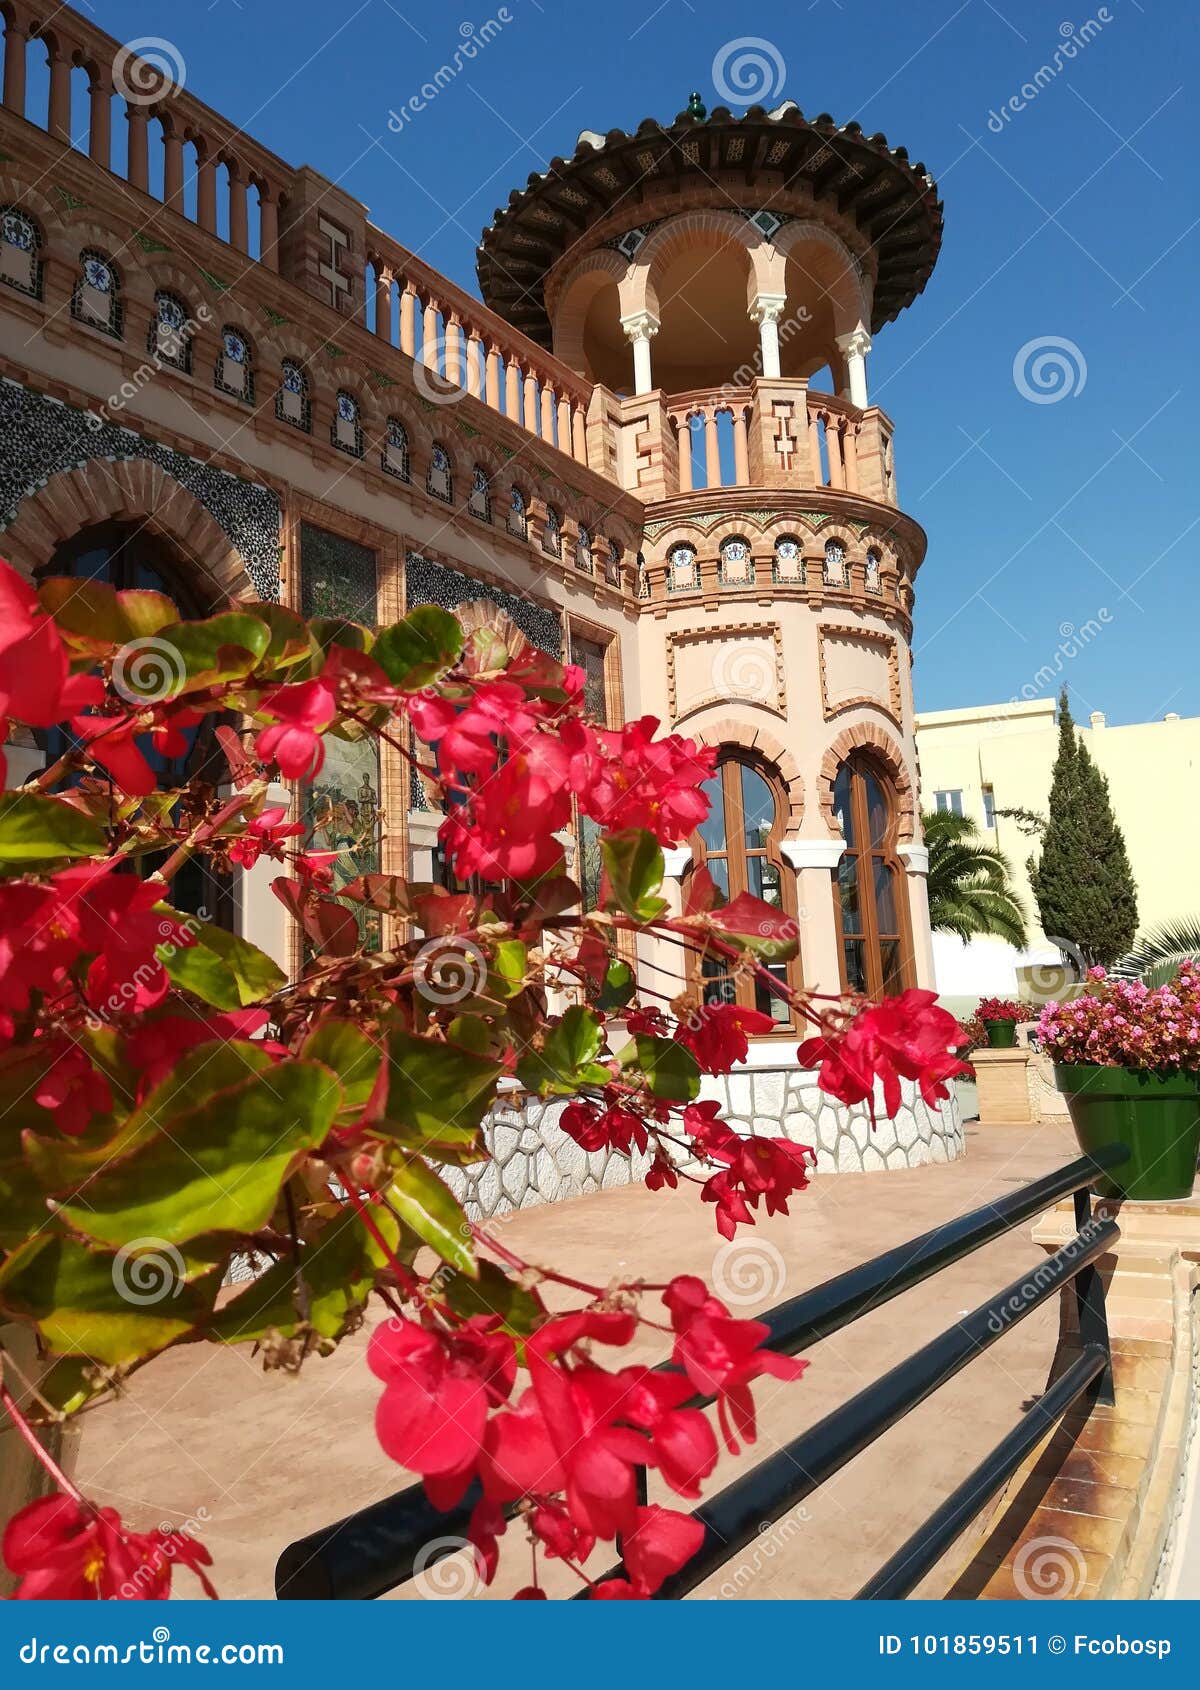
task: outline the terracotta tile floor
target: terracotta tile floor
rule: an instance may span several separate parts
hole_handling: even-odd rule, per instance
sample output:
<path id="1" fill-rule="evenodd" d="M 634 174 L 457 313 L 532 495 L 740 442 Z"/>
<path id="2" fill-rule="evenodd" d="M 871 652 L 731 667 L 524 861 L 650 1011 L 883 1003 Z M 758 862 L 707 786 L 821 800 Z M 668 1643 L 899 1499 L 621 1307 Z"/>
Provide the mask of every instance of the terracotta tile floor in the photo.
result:
<path id="1" fill-rule="evenodd" d="M 133 1524 L 197 1519 L 214 1556 L 218 1587 L 226 1597 L 269 1597 L 275 1559 L 286 1543 L 403 1486 L 407 1477 L 384 1458 L 372 1434 L 377 1385 L 364 1365 L 362 1332 L 329 1357 L 310 1360 L 300 1378 L 263 1374 L 247 1352 L 197 1346 L 172 1352 L 134 1378 L 124 1400 L 86 1418 L 77 1471 L 88 1493 L 119 1506 Z M 848 1598 L 1016 1420 L 1022 1404 L 1045 1385 L 1058 1329 L 1054 1305 L 1036 1311 L 703 1587 L 700 1594 L 770 1598 Z M 766 1284 L 734 1312 L 752 1314 L 1055 1167 L 1076 1154 L 1068 1128 L 970 1125 L 967 1158 L 945 1166 L 868 1175 L 824 1177 L 794 1203 L 791 1218 L 778 1217 L 741 1236 L 747 1251 L 725 1271 L 754 1264 L 749 1250 L 765 1245 Z M 758 1386 L 761 1455 L 788 1441 L 1041 1258 L 1028 1224 L 813 1348 L 809 1372 L 791 1386 L 765 1380 Z M 503 1238 L 522 1254 L 601 1283 L 617 1268 L 656 1281 L 677 1270 L 712 1277 L 721 1244 L 708 1209 L 689 1191 L 653 1194 L 638 1186 L 526 1212 L 504 1221 Z M 528 1579 L 528 1553 L 514 1528 L 492 1594 L 507 1595 Z M 742 1465 L 725 1456 L 713 1480 L 724 1482 Z M 588 1570 L 602 1572 L 612 1558 L 602 1545 Z M 176 1591 L 190 1595 L 190 1578 L 180 1574 Z M 669 1500 L 651 1479 L 651 1500 Z"/>

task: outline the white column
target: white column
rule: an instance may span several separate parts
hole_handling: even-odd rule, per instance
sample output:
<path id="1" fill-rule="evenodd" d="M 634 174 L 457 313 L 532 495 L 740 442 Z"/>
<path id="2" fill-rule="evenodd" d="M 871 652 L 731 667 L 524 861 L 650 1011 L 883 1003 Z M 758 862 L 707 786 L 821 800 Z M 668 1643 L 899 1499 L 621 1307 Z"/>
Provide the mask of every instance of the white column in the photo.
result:
<path id="1" fill-rule="evenodd" d="M 777 379 L 781 376 L 778 323 L 786 304 L 786 296 L 781 294 L 760 293 L 749 307 L 749 318 L 759 327 L 762 374 L 764 378 Z"/>
<path id="2" fill-rule="evenodd" d="M 871 349 L 871 337 L 865 328 L 859 327 L 848 333 L 836 337 L 836 343 L 846 359 L 850 401 L 858 408 L 865 409 L 869 405 L 865 358 Z"/>
<path id="3" fill-rule="evenodd" d="M 802 975 L 806 987 L 816 992 L 836 995 L 842 991 L 839 951 L 840 938 L 836 919 L 832 878 L 846 848 L 845 839 L 836 837 L 821 839 L 786 839 L 780 842 L 780 852 L 796 872 Z"/>
<path id="4" fill-rule="evenodd" d="M 929 849 L 922 844 L 908 843 L 897 846 L 897 854 L 905 865 L 916 982 L 919 987 L 926 989 L 936 989 L 931 930 L 928 907 L 927 880 L 929 865 Z"/>
<path id="5" fill-rule="evenodd" d="M 653 390 L 650 344 L 651 339 L 659 331 L 660 322 L 652 313 L 644 311 L 620 318 L 621 326 L 632 345 L 634 361 L 634 390 L 636 395 L 646 394 Z"/>
<path id="6" fill-rule="evenodd" d="M 267 954 L 285 971 L 290 969 L 289 946 L 290 919 L 283 905 L 270 889 L 272 881 L 289 873 L 286 865 L 264 855 L 251 868 L 240 871 L 237 892 L 241 936 Z M 290 811 L 291 793 L 287 786 L 274 781 L 268 787 L 264 803 L 265 808 L 282 806 Z"/>

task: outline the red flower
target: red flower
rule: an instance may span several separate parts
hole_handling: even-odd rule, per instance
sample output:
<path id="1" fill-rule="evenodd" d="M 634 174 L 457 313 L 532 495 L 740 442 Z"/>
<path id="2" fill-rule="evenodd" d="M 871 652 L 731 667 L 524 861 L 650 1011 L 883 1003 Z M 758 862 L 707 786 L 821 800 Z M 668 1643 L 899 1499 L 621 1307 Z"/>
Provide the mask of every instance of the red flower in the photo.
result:
<path id="1" fill-rule="evenodd" d="M 54 1115 L 59 1130 L 73 1136 L 84 1133 L 94 1113 L 108 1111 L 112 1105 L 112 1095 L 107 1079 L 92 1064 L 82 1047 L 66 1037 L 56 1038 L 52 1035 L 50 1039 L 37 1041 L 36 1050 L 46 1046 L 51 1053 L 49 1063 L 33 1092 L 34 1102 Z"/>
<path id="2" fill-rule="evenodd" d="M 636 1595 L 647 1597 L 657 1591 L 666 1578 L 679 1571 L 698 1550 L 704 1540 L 704 1525 L 693 1516 L 652 1504 L 637 1509 L 633 1526 L 622 1538 L 622 1557 Z"/>
<path id="3" fill-rule="evenodd" d="M 567 723 L 561 737 L 571 754 L 570 779 L 583 811 L 612 831 L 630 828 L 645 828 L 666 845 L 687 838 L 708 813 L 709 804 L 701 789 L 715 768 L 716 750 L 674 734 L 656 741 L 653 737 L 660 723 L 648 715 L 614 732 L 575 722 Z"/>
<path id="4" fill-rule="evenodd" d="M 935 992 L 912 989 L 859 1012 L 844 1034 L 817 1036 L 802 1043 L 796 1055 L 802 1067 L 819 1067 L 818 1085 L 847 1104 L 866 1100 L 874 1120 L 874 1087 L 876 1076 L 882 1081 L 886 1114 L 894 1118 L 901 1105 L 900 1077 L 918 1082 L 924 1102 L 933 1107 L 948 1096 L 946 1080 L 971 1071 L 954 1053 L 966 1039 L 963 1030 L 951 1014 L 938 1006 Z"/>
<path id="5" fill-rule="evenodd" d="M 260 702 L 261 711 L 273 714 L 279 720 L 257 733 L 256 750 L 262 762 L 275 762 L 285 778 L 310 779 L 320 771 L 324 760 L 324 746 L 321 734 L 332 722 L 337 712 L 337 699 L 331 687 L 320 677 L 304 682 L 286 685 L 266 693 Z"/>
<path id="6" fill-rule="evenodd" d="M 701 1481 L 714 1469 L 718 1458 L 718 1445 L 709 1421 L 701 1410 L 681 1407 L 695 1392 L 691 1382 L 683 1375 L 657 1372 L 643 1366 L 623 1369 L 617 1376 L 624 1396 L 624 1414 L 634 1425 L 646 1429 L 653 1443 L 658 1469 L 670 1487 L 683 1496 L 699 1497 Z"/>
<path id="7" fill-rule="evenodd" d="M 386 1387 L 376 1411 L 376 1432 L 382 1448 L 393 1460 L 421 1474 L 434 1506 L 449 1508 L 460 1499 L 469 1484 L 480 1454 L 489 1408 L 510 1396 L 516 1369 L 514 1343 L 499 1328 L 499 1317 L 475 1316 L 451 1334 L 426 1328 L 404 1318 L 394 1318 L 375 1330 L 368 1345 L 367 1364 Z"/>
<path id="8" fill-rule="evenodd" d="M 699 1392 L 717 1396 L 719 1425 L 730 1452 L 739 1453 L 730 1420 L 746 1443 L 756 1441 L 755 1407 L 748 1384 L 763 1373 L 786 1381 L 799 1378 L 808 1364 L 803 1360 L 783 1356 L 758 1347 L 771 1333 L 765 1322 L 734 1319 L 720 1301 L 710 1296 L 701 1279 L 687 1275 L 674 1278 L 663 1298 L 677 1336 L 672 1358 Z"/>
<path id="9" fill-rule="evenodd" d="M 78 715 L 72 718 L 72 728 L 96 762 L 106 769 L 123 792 L 132 797 L 144 797 L 154 792 L 157 785 L 157 776 L 136 741 L 147 732 L 145 724 L 139 722 L 138 713 Z"/>
<path id="10" fill-rule="evenodd" d="M 284 823 L 283 818 L 288 814 L 285 806 L 268 807 L 249 822 L 240 824 L 240 832 L 229 850 L 229 859 L 245 869 L 251 869 L 264 851 L 274 856 L 278 854 L 278 848 L 284 840 L 301 835 L 306 831 L 303 823 Z"/>
<path id="11" fill-rule="evenodd" d="M 764 1012 L 731 1004 L 714 1004 L 705 1006 L 677 1028 L 676 1039 L 693 1051 L 702 1073 L 727 1074 L 735 1064 L 745 1059 L 749 1049 L 748 1038 L 772 1032 L 776 1025 L 772 1017 Z"/>
<path id="12" fill-rule="evenodd" d="M 143 1098 L 168 1075 L 186 1052 L 205 1043 L 250 1038 L 270 1022 L 269 1011 L 248 1007 L 243 1010 L 206 1015 L 175 1015 L 166 1013 L 155 1019 L 142 1020 L 129 1034 L 125 1048 L 129 1062 L 139 1072 L 138 1101 Z M 280 1057 L 286 1054 L 284 1047 L 271 1041 L 257 1040 L 254 1048 Z"/>
<path id="13" fill-rule="evenodd" d="M 467 802 L 453 807 L 438 832 L 460 880 L 477 873 L 485 880 L 532 880 L 557 870 L 564 852 L 554 835 L 570 821 L 570 794 L 565 782 L 565 755 L 557 742 L 544 734 L 537 736 L 526 751 L 515 752 L 482 786 L 470 792 Z"/>
<path id="14" fill-rule="evenodd" d="M 103 696 L 103 685 L 98 676 L 69 676 L 69 660 L 54 620 L 42 611 L 35 592 L 9 564 L 0 561 L 0 742 L 4 736 L 8 717 L 34 727 L 50 727 Z M 0 753 L 0 778 L 4 773 L 4 759 Z"/>
<path id="15" fill-rule="evenodd" d="M 212 1563 L 208 1549 L 185 1533 L 158 1529 L 139 1534 L 124 1526 L 114 1508 L 97 1508 L 57 1493 L 29 1504 L 10 1520 L 3 1537 L 3 1557 L 9 1571 L 21 1578 L 15 1594 L 17 1599 L 165 1599 L 170 1593 L 173 1562 L 178 1561 L 195 1571 L 208 1597 L 218 1594 L 201 1568 Z"/>

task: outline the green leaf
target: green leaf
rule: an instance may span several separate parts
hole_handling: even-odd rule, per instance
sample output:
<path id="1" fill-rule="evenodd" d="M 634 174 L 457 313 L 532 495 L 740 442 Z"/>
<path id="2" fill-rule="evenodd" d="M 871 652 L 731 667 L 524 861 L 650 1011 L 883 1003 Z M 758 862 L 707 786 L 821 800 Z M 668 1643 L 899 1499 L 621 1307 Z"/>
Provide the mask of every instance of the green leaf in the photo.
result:
<path id="1" fill-rule="evenodd" d="M 157 952 L 173 984 L 188 990 L 218 1010 L 229 1011 L 257 1004 L 286 984 L 287 976 L 265 952 L 236 934 L 164 906 L 158 906 L 192 932 L 197 943 L 188 947 L 165 945 Z"/>
<path id="2" fill-rule="evenodd" d="M 545 1306 L 536 1290 L 522 1288 L 495 1263 L 485 1259 L 478 1263 L 478 1279 L 472 1279 L 456 1274 L 439 1274 L 437 1281 L 441 1294 L 454 1312 L 465 1319 L 478 1315 L 486 1316 L 501 1315 L 505 1332 L 518 1341 L 528 1336 L 542 1324 L 546 1315 Z"/>
<path id="3" fill-rule="evenodd" d="M 119 591 L 108 584 L 78 576 L 47 578 L 38 589 L 39 601 L 53 616 L 60 630 L 91 649 L 98 650 L 155 635 L 163 628 L 178 622 L 180 611 L 170 598 L 160 593 L 141 590 Z"/>
<path id="4" fill-rule="evenodd" d="M 448 612 L 436 606 L 426 605 L 414 609 L 402 621 L 381 630 L 370 653 L 384 670 L 390 682 L 404 691 L 417 691 L 430 684 L 452 667 L 462 650 L 462 631 L 456 619 Z"/>
<path id="5" fill-rule="evenodd" d="M 315 1237 L 304 1241 L 299 1264 L 289 1255 L 277 1261 L 217 1313 L 208 1324 L 207 1335 L 223 1342 L 260 1341 L 272 1328 L 289 1336 L 301 1322 L 296 1267 L 302 1274 L 310 1324 L 323 1338 L 338 1339 L 347 1329 L 348 1317 L 365 1303 L 375 1283 L 375 1272 L 386 1263 L 386 1256 L 351 1208 L 346 1207 L 333 1216 Z M 402 1234 L 398 1221 L 381 1205 L 376 1205 L 372 1217 L 381 1235 L 394 1250 Z"/>
<path id="6" fill-rule="evenodd" d="M 340 1092 L 337 1124 L 350 1124 L 359 1118 L 370 1100 L 383 1060 L 383 1052 L 379 1043 L 351 1022 L 343 1020 L 325 1020 L 304 1041 L 300 1053 L 303 1058 L 324 1064 L 339 1081 Z"/>
<path id="7" fill-rule="evenodd" d="M 308 625 L 311 634 L 326 655 L 334 646 L 366 653 L 372 649 L 374 637 L 369 629 L 364 625 L 341 618 L 314 617 L 309 619 Z"/>
<path id="8" fill-rule="evenodd" d="M 510 939 L 501 941 L 492 948 L 489 972 L 488 990 L 490 996 L 504 1001 L 516 995 L 524 988 L 528 965 L 527 945 L 521 940 Z"/>
<path id="9" fill-rule="evenodd" d="M 603 1044 L 603 1024 L 591 1009 L 576 1004 L 547 1032 L 541 1051 L 531 1050 L 518 1062 L 517 1077 L 528 1090 L 540 1096 L 573 1094 L 586 1085 L 604 1085 L 611 1081 L 612 1075 L 608 1069 L 596 1061 Z"/>
<path id="10" fill-rule="evenodd" d="M 798 931 L 795 919 L 776 906 L 771 905 L 747 892 L 742 892 L 730 902 L 707 913 L 709 924 L 739 950 L 746 951 L 763 961 L 784 961 L 796 956 L 798 949 Z"/>
<path id="11" fill-rule="evenodd" d="M 496 1083 L 503 1069 L 500 1063 L 457 1046 L 421 1038 L 397 1028 L 389 1034 L 389 1076 L 386 1122 L 376 1125 L 373 1130 L 387 1133 L 389 1121 L 411 1129 L 417 1136 L 417 1149 L 426 1138 L 431 1146 L 444 1138 L 446 1132 L 473 1135 L 494 1099 Z"/>
<path id="12" fill-rule="evenodd" d="M 319 1145 L 330 1129 L 337 1102 L 328 1083 L 330 1071 L 319 1064 L 295 1060 L 281 1064 L 196 1108 L 161 1119 L 161 1130 L 118 1161 L 96 1171 L 80 1201 L 63 1203 L 58 1212 L 67 1224 L 85 1236 L 117 1247 L 139 1237 L 178 1244 L 208 1232 L 255 1232 L 269 1221 L 284 1180 L 303 1154 Z"/>
<path id="13" fill-rule="evenodd" d="M 655 1096 L 674 1102 L 690 1102 L 698 1095 L 700 1087 L 700 1072 L 696 1058 L 690 1050 L 672 1039 L 639 1034 L 621 1051 L 621 1064 L 623 1069 L 640 1073 Z"/>
<path id="14" fill-rule="evenodd" d="M 437 1173 L 421 1160 L 415 1157 L 395 1171 L 393 1182 L 386 1194 L 387 1200 L 405 1223 L 448 1264 L 473 1278 L 479 1273 L 470 1241 L 470 1229 L 462 1206 Z"/>
<path id="15" fill-rule="evenodd" d="M 0 1271 L 0 1307 L 13 1316 L 32 1319 L 51 1351 L 65 1355 L 82 1355 L 111 1366 L 122 1366 L 159 1351 L 191 1332 L 211 1309 L 221 1282 L 224 1263 L 190 1261 L 169 1243 L 157 1238 L 145 1240 L 145 1250 L 112 1253 L 95 1251 L 59 1234 L 43 1234 L 9 1257 Z"/>
<path id="16" fill-rule="evenodd" d="M 658 918 L 668 907 L 666 901 L 657 895 L 661 888 L 665 871 L 662 849 L 652 834 L 642 829 L 630 829 L 602 836 L 600 846 L 609 892 L 607 908 L 616 907 L 639 922 L 646 923 Z"/>
<path id="17" fill-rule="evenodd" d="M 201 621 L 178 622 L 157 632 L 143 648 L 118 651 L 113 658 L 114 670 L 121 668 L 124 689 L 134 700 L 142 693 L 149 698 L 176 697 L 195 689 L 246 676 L 253 671 L 271 643 L 271 631 L 262 620 L 240 611 L 229 611 Z"/>
<path id="18" fill-rule="evenodd" d="M 595 1000 L 595 1007 L 604 1014 L 625 1008 L 636 990 L 636 979 L 628 964 L 623 961 L 614 959 L 608 964 L 602 986 Z"/>
<path id="19" fill-rule="evenodd" d="M 102 855 L 106 849 L 105 834 L 100 825 L 64 800 L 34 793 L 7 791 L 0 794 L 0 864 L 13 864 L 23 868 L 45 861 L 68 858 L 83 858 Z"/>

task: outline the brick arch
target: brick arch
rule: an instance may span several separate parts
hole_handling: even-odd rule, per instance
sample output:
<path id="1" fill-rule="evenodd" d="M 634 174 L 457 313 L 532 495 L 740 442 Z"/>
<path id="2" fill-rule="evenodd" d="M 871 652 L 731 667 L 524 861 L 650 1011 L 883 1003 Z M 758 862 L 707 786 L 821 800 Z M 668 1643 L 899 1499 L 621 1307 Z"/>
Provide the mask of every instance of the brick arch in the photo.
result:
<path id="1" fill-rule="evenodd" d="M 700 744 L 720 748 L 733 747 L 771 765 L 784 785 L 788 807 L 784 837 L 793 837 L 799 830 L 804 810 L 804 789 L 802 775 L 793 755 L 770 729 L 733 718 L 723 718 L 706 724 L 696 732 L 695 737 Z"/>
<path id="2" fill-rule="evenodd" d="M 894 786 L 898 816 L 898 837 L 901 843 L 913 841 L 915 834 L 915 791 L 902 754 L 893 737 L 873 722 L 860 722 L 846 729 L 830 744 L 822 759 L 818 783 L 818 793 L 821 811 L 831 835 L 838 836 L 839 830 L 833 807 L 835 780 L 841 764 L 856 750 L 866 751 L 885 768 Z"/>
<path id="3" fill-rule="evenodd" d="M 259 596 L 237 552 L 209 512 L 180 483 L 158 465 L 140 459 L 120 460 L 98 458 L 51 477 L 43 487 L 21 499 L 16 516 L 0 535 L 0 552 L 28 577 L 49 562 L 58 546 L 88 527 L 110 520 L 138 521 L 167 540 L 193 570 L 202 593 L 214 606 L 231 599 L 253 600 Z"/>
<path id="4" fill-rule="evenodd" d="M 645 309 L 660 317 L 661 311 L 656 282 L 678 252 L 703 248 L 716 249 L 727 248 L 742 252 L 747 264 L 747 305 L 762 291 L 771 291 L 771 248 L 757 227 L 736 212 L 707 210 L 686 213 L 667 220 L 649 235 L 637 254 L 622 292 L 622 312 L 628 314 Z"/>
<path id="5" fill-rule="evenodd" d="M 585 373 L 587 367 L 583 349 L 584 333 L 587 317 L 595 296 L 607 282 L 615 283 L 619 290 L 619 311 L 625 312 L 624 294 L 630 265 L 617 253 L 609 248 L 587 254 L 559 284 L 554 301 L 548 301 L 553 329 L 554 355 L 579 373 Z"/>

